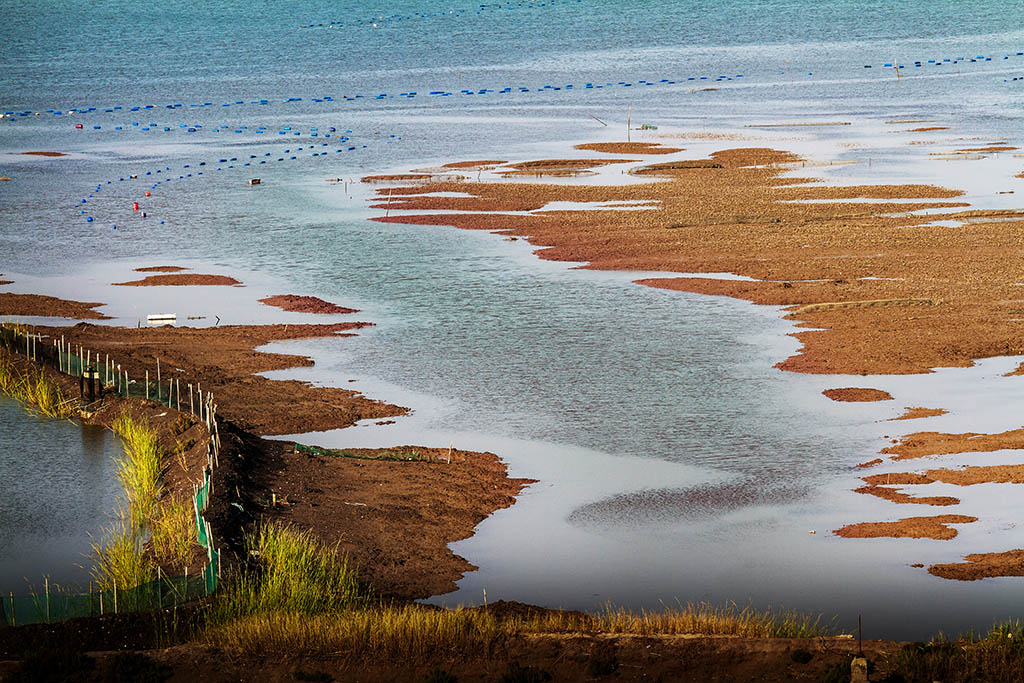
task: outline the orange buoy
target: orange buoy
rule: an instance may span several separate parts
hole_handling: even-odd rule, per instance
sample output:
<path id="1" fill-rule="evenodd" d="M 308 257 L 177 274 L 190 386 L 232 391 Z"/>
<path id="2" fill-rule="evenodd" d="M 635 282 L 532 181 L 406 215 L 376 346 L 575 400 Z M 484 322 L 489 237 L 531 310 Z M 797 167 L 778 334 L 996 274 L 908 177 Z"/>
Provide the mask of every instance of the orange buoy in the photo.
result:
<path id="1" fill-rule="evenodd" d="M 138 202 L 133 202 L 133 206 L 132 204 L 133 211 L 137 211 L 139 210 L 139 206 Z"/>
<path id="2" fill-rule="evenodd" d="M 145 195 L 146 197 L 150 197 L 151 196 L 151 192 L 147 191 L 146 190 Z"/>

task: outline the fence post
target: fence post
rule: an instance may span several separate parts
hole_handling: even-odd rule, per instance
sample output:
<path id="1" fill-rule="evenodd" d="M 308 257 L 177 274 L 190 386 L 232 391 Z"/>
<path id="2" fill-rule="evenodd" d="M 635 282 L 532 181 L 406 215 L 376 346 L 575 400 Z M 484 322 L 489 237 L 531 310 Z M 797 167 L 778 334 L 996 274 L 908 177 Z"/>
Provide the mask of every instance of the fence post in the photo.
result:
<path id="1" fill-rule="evenodd" d="M 145 373 L 145 387 L 146 391 L 145 396 L 148 401 L 149 397 L 149 377 L 148 370 L 146 370 Z"/>
<path id="2" fill-rule="evenodd" d="M 45 602 L 46 612 L 46 623 L 49 624 L 50 622 L 50 601 L 49 596 L 48 577 L 44 577 Z"/>
<path id="3" fill-rule="evenodd" d="M 116 577 L 113 581 L 113 596 L 114 614 L 117 615 L 117 594 Z"/>
<path id="4" fill-rule="evenodd" d="M 11 625 L 16 627 L 15 605 L 13 591 L 10 592 L 11 610 Z"/>
<path id="5" fill-rule="evenodd" d="M 160 566 L 158 565 L 157 569 L 158 573 L 157 587 L 158 589 L 158 609 L 162 609 L 162 575 Z"/>

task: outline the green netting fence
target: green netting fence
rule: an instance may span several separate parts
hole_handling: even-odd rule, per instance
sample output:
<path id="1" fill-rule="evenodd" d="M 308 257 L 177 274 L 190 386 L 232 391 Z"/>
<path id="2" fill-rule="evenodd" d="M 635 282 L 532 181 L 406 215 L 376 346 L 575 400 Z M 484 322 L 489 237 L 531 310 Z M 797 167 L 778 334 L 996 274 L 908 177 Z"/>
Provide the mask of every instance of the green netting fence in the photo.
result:
<path id="1" fill-rule="evenodd" d="M 58 622 L 72 618 L 116 613 L 148 611 L 170 607 L 210 595 L 217 589 L 220 571 L 220 554 L 214 547 L 212 529 L 202 514 L 207 510 L 212 492 L 212 470 L 217 465 L 220 443 L 216 417 L 216 405 L 211 394 L 189 384 L 187 398 L 182 400 L 180 379 L 161 381 L 158 361 L 153 380 L 146 372 L 141 380 L 129 378 L 128 372 L 106 356 L 80 349 L 62 339 L 43 342 L 43 336 L 31 333 L 25 326 L 0 323 L 0 344 L 38 364 L 46 365 L 80 380 L 82 399 L 99 400 L 105 393 L 125 397 L 140 397 L 158 401 L 170 408 L 190 411 L 206 422 L 210 436 L 203 483 L 194 487 L 194 506 L 197 542 L 207 551 L 207 562 L 198 574 L 175 576 L 158 575 L 156 580 L 125 589 L 116 587 L 82 593 L 59 589 L 51 591 L 47 580 L 42 593 L 0 596 L 0 624 L 15 625 Z"/>

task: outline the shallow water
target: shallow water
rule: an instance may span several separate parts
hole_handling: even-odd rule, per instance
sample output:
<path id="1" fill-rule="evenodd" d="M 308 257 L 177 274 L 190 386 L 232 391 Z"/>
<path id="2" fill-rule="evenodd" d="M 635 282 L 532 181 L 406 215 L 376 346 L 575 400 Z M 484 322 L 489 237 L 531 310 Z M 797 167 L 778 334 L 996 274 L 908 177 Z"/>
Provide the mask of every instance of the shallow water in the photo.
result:
<path id="1" fill-rule="evenodd" d="M 0 511 L 0 589 L 4 593 L 27 594 L 32 587 L 41 592 L 45 575 L 51 584 L 82 586 L 90 581 L 90 537 L 99 539 L 103 527 L 109 524 L 119 491 L 116 479 L 115 459 L 120 451 L 120 442 L 111 432 L 98 427 L 32 416 L 13 400 L 0 396 L 0 479 L 6 483 L 6 491 Z"/>
<path id="2" fill-rule="evenodd" d="M 106 303 L 114 324 L 135 324 L 148 313 L 173 311 L 197 324 L 310 320 L 255 304 L 268 294 L 310 294 L 363 310 L 352 318 L 377 323 L 354 338 L 278 345 L 314 355 L 317 367 L 283 374 L 353 387 L 416 411 L 394 425 L 303 437 L 323 445 L 421 443 L 493 450 L 506 459 L 515 475 L 539 478 L 514 507 L 497 513 L 454 549 L 479 567 L 446 602 L 507 598 L 575 607 L 737 600 L 839 614 L 846 627 L 862 612 L 874 635 L 923 637 L 940 628 L 954 632 L 1013 615 L 1005 596 L 1014 578 L 954 585 L 907 566 L 1022 545 L 1013 525 L 1017 498 L 1012 487 L 983 486 L 952 493 L 965 501 L 951 513 L 979 514 L 983 521 L 961 527 L 956 542 L 837 539 L 827 532 L 847 523 L 929 513 L 852 494 L 854 464 L 870 459 L 891 438 L 917 429 L 972 430 L 1013 429 L 1019 378 L 998 378 L 999 361 L 913 378 L 824 378 L 782 374 L 771 367 L 798 348 L 777 310 L 724 299 L 649 289 L 630 282 L 650 274 L 596 273 L 536 259 L 529 245 L 456 229 L 374 224 L 360 177 L 461 160 L 585 156 L 571 144 L 623 139 L 627 122 L 659 126 L 631 137 L 685 147 L 684 158 L 736 146 L 776 146 L 826 164 L 792 170 L 830 183 L 927 182 L 963 189 L 975 208 L 1015 208 L 1020 159 L 1010 152 L 957 162 L 932 158 L 997 140 L 1019 142 L 1024 5 L 971 7 L 951 2 L 826 3 L 780 0 L 648 4 L 582 1 L 519 3 L 404 2 L 384 8 L 361 3 L 246 3 L 0 2 L 6 68 L 0 71 L 0 112 L 40 111 L 0 121 L 0 212 L 0 271 L 16 282 L 2 291 L 38 292 Z M 245 288 L 115 288 L 137 266 L 164 263 L 238 276 Z M 889 388 L 896 400 L 876 405 L 833 404 L 819 391 L 849 385 Z M 887 424 L 906 405 L 948 408 L 951 416 Z M 599 182 L 641 182 L 612 166 L 598 171 Z M 69 152 L 63 159 L 22 156 L 41 149 Z M 849 125 L 768 127 L 762 124 L 849 122 Z M 909 133 L 917 126 L 947 126 L 949 130 Z"/>

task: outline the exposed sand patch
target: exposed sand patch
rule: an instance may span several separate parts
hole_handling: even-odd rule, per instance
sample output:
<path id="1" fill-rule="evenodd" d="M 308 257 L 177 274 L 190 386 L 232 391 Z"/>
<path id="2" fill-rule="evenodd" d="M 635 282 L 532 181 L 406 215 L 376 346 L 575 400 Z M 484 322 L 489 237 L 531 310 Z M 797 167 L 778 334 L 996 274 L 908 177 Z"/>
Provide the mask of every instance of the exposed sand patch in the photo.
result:
<path id="1" fill-rule="evenodd" d="M 904 132 L 924 132 L 944 130 L 948 130 L 950 128 L 946 126 L 930 126 L 928 127 L 922 127 L 910 129 Z"/>
<path id="2" fill-rule="evenodd" d="M 233 278 L 227 276 L 204 274 L 168 274 L 149 276 L 141 280 L 113 283 L 116 286 L 227 286 L 240 285 L 241 283 Z"/>
<path id="3" fill-rule="evenodd" d="M 871 402 L 891 400 L 893 397 L 888 392 L 876 389 L 868 388 L 859 388 L 850 387 L 846 388 L 825 389 L 822 394 L 833 401 L 842 402 Z"/>
<path id="4" fill-rule="evenodd" d="M 26 155 L 40 156 L 47 157 L 62 157 L 68 154 L 59 152 L 52 151 L 32 151 L 20 153 Z"/>
<path id="5" fill-rule="evenodd" d="M 903 538 L 928 538 L 938 540 L 949 540 L 957 536 L 957 530 L 947 525 L 969 523 L 977 521 L 977 517 L 962 515 L 940 515 L 931 517 L 914 517 L 901 519 L 893 522 L 874 522 L 854 524 L 845 526 L 833 532 L 837 535 L 847 538 L 878 538 L 882 537 Z"/>

